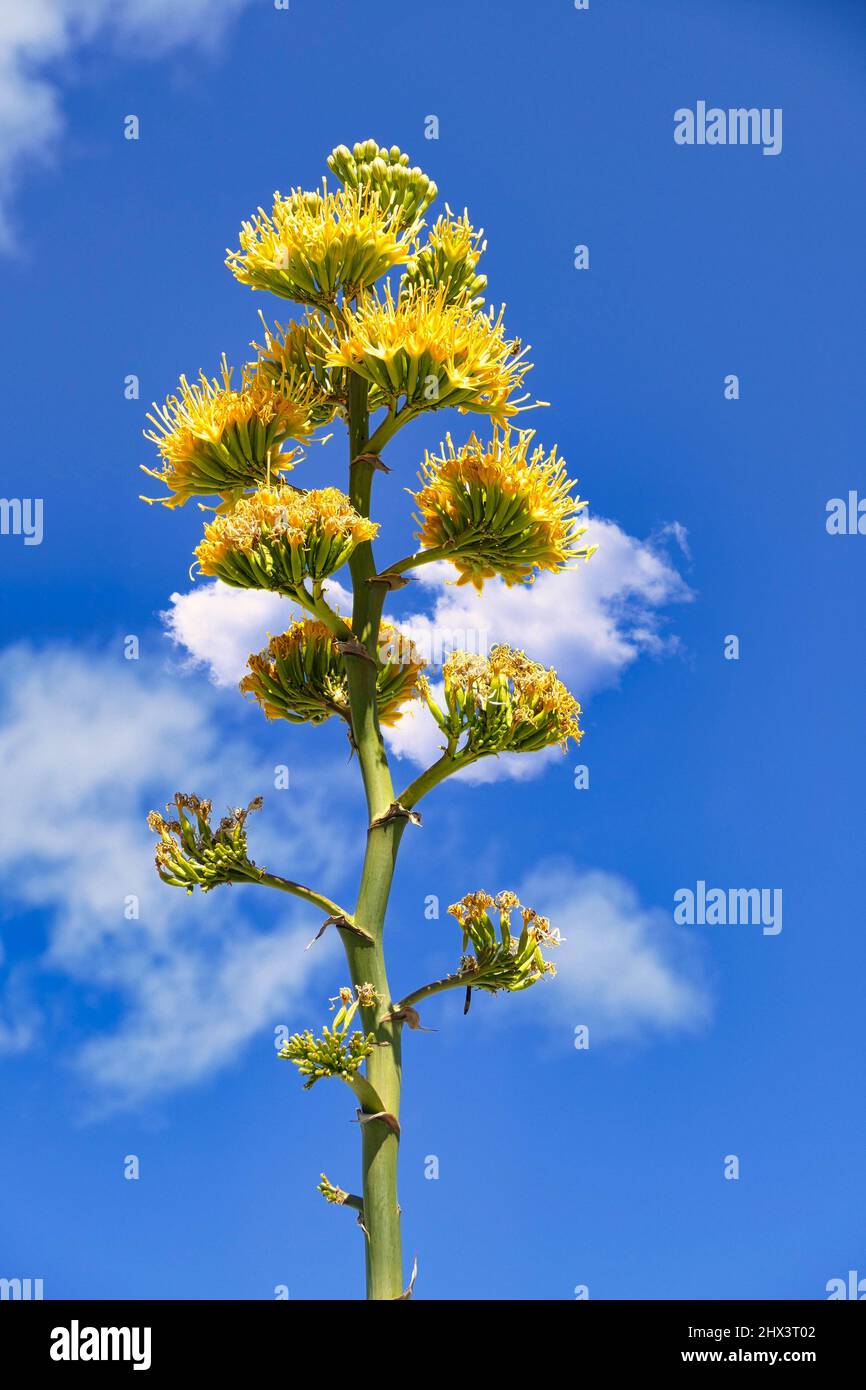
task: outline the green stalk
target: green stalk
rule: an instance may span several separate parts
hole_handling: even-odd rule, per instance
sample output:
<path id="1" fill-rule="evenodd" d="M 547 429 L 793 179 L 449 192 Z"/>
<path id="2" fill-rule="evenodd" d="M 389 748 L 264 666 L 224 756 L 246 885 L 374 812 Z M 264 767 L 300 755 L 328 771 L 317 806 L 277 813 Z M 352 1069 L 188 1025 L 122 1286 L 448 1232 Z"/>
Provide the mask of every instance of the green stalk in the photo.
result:
<path id="1" fill-rule="evenodd" d="M 399 1117 L 401 1085 L 401 1024 L 383 1019 L 392 1010 L 382 942 L 383 929 L 398 847 L 406 821 L 399 817 L 369 830 L 354 920 L 372 939 L 372 944 L 344 939 L 352 983 L 373 985 L 377 995 L 375 1008 L 361 1010 L 363 1028 L 374 1033 L 377 1046 L 367 1062 L 367 1077 L 389 1114 Z M 361 1124 L 364 1222 L 368 1237 L 366 1241 L 367 1298 L 373 1300 L 398 1299 L 404 1290 L 397 1178 L 399 1138 L 383 1121 Z M 376 694 L 376 665 L 359 656 L 346 655 L 353 733 L 363 779 L 370 822 L 385 814 L 395 798 L 391 776 L 378 721 Z M 353 586 L 353 634 L 375 658 L 384 594 L 383 587 L 366 582 L 376 571 L 371 544 L 365 543 L 356 548 L 350 563 Z M 348 411 L 350 462 L 368 448 L 367 384 L 355 375 L 349 379 Z M 366 460 L 350 467 L 350 496 L 356 510 L 366 517 L 370 514 L 373 466 Z"/>
<path id="2" fill-rule="evenodd" d="M 446 750 L 438 760 L 411 782 L 400 795 L 400 803 L 408 810 L 413 808 L 421 798 L 452 774 L 478 760 L 477 755 L 452 754 Z"/>
<path id="3" fill-rule="evenodd" d="M 346 917 L 351 923 L 351 919 L 339 905 L 327 897 L 305 886 L 266 871 L 253 870 L 237 881 L 261 884 L 293 895 L 333 916 Z"/>

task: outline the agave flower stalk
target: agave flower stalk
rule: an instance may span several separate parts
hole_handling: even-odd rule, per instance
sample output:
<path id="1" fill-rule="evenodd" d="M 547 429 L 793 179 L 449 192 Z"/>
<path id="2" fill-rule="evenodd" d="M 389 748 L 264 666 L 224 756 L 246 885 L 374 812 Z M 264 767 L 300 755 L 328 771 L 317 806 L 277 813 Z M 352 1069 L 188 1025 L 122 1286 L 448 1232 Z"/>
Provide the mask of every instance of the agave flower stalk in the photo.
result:
<path id="1" fill-rule="evenodd" d="M 304 305 L 302 320 L 268 329 L 235 389 L 225 362 L 223 379 L 183 385 L 152 420 L 169 507 L 195 496 L 220 500 L 195 553 L 200 572 L 228 585 L 289 595 L 307 614 L 251 655 L 241 687 L 279 731 L 336 718 L 347 726 L 363 787 L 368 819 L 351 911 L 326 894 L 257 865 L 248 852 L 247 823 L 260 798 L 212 823 L 212 805 L 196 797 L 178 795 L 165 816 L 152 812 L 157 870 L 164 883 L 190 891 L 257 884 L 291 894 L 337 929 L 351 981 L 334 997 L 332 1021 L 293 1033 L 278 1055 L 294 1064 L 308 1089 L 326 1079 L 341 1082 L 351 1093 L 361 1134 L 360 1190 L 354 1193 L 322 1176 L 318 1189 L 327 1203 L 354 1209 L 364 1240 L 367 1298 L 398 1301 L 413 1294 L 403 1266 L 397 1181 L 404 1030 L 423 1030 L 417 1007 L 449 989 L 500 995 L 522 992 L 555 973 L 545 953 L 560 942 L 555 927 L 511 892 L 471 892 L 449 909 L 461 932 L 459 959 L 438 979 L 398 995 L 391 988 L 385 953 L 386 915 L 402 836 L 421 821 L 416 806 L 447 778 L 483 758 L 532 752 L 581 740 L 580 706 L 554 671 L 502 643 L 484 657 L 454 651 L 438 677 L 382 613 L 389 596 L 417 565 L 445 558 L 478 590 L 493 576 L 521 585 L 590 557 L 579 522 L 584 508 L 557 452 L 532 445 L 533 432 L 513 430 L 510 422 L 526 405 L 527 351 L 505 331 L 504 311 L 483 310 L 482 234 L 447 209 L 423 239 L 424 214 L 438 193 L 435 184 L 396 147 L 366 141 L 334 149 L 327 163 L 341 188 L 291 192 L 245 223 L 227 264 L 240 282 Z M 380 570 L 374 555 L 373 489 L 386 445 L 407 423 L 443 406 L 488 418 L 493 434 L 425 456 L 416 493 L 419 552 Z M 414 701 L 442 734 L 442 755 L 397 794 L 383 735 Z M 344 421 L 348 434 L 347 489 L 296 487 L 285 475 L 301 461 L 293 447 L 333 420 Z M 351 613 L 331 607 L 326 582 L 347 570 L 352 593 Z"/>

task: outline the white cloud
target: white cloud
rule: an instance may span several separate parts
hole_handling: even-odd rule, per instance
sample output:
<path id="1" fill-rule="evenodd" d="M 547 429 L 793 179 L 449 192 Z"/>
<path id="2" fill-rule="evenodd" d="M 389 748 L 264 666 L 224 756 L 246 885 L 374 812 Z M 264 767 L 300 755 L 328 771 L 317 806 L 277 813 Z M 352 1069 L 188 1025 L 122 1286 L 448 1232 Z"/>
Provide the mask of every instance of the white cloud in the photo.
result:
<path id="1" fill-rule="evenodd" d="M 131 1105 L 197 1082 L 232 1063 L 255 1035 L 267 1040 L 276 1024 L 301 1025 L 321 1001 L 307 1000 L 311 972 L 339 948 L 327 937 L 309 954 L 304 949 L 319 918 L 307 908 L 250 886 L 189 897 L 160 883 L 153 870 L 153 841 L 143 815 L 178 789 L 212 793 L 217 807 L 246 799 L 265 784 L 266 771 L 255 749 L 218 733 L 217 693 L 199 680 L 177 682 L 132 663 L 63 648 L 36 651 L 24 646 L 6 651 L 0 669 L 0 758 L 14 796 L 0 843 L 0 887 L 6 909 L 0 946 L 0 1053 L 16 1054 L 60 1032 L 64 1054 L 102 1104 Z M 544 864 L 523 886 L 523 899 L 548 915 L 567 939 L 557 955 L 559 979 L 538 989 L 552 1020 L 589 1023 L 596 1036 L 625 1036 L 699 1025 L 709 1007 L 688 947 L 665 912 L 643 909 L 632 886 L 612 874 Z M 340 901 L 345 892 L 345 836 L 333 815 L 352 770 L 340 763 L 313 772 L 292 768 L 293 793 L 273 793 L 250 825 L 251 851 L 258 862 L 317 885 Z M 139 898 L 139 920 L 125 920 L 124 904 L 131 893 Z M 32 949 L 33 910 L 47 944 Z"/>
<path id="2" fill-rule="evenodd" d="M 209 50 L 217 43 L 226 25 L 250 0 L 125 0 L 121 5 L 114 0 L 26 0 L 22 3 L 5 3 L 0 10 L 0 244 L 11 244 L 8 203 L 25 166 L 34 162 L 54 162 L 64 129 L 59 72 L 70 68 L 77 54 L 97 42 L 105 42 L 123 56 L 161 58 L 174 49 L 190 45 Z"/>
<path id="3" fill-rule="evenodd" d="M 179 789 L 212 795 L 216 807 L 239 803 L 263 788 L 268 771 L 254 749 L 218 735 L 212 708 L 214 696 L 199 682 L 183 687 L 132 663 L 60 649 L 40 651 L 21 646 L 5 653 L 0 678 L 0 759 L 15 797 L 0 840 L 0 880 L 8 913 L 3 925 L 7 959 L 25 956 L 8 972 L 0 958 L 0 1050 L 21 1050 L 32 1041 L 39 1020 L 31 1001 L 37 980 L 41 999 L 53 997 L 51 984 L 120 1004 L 120 1022 L 96 1036 L 73 1058 L 92 1084 L 127 1102 L 194 1081 L 231 1061 L 258 1028 L 294 1022 L 310 971 L 332 947 L 326 940 L 308 955 L 303 951 L 319 918 L 307 907 L 254 888 L 225 887 L 195 898 L 161 884 L 153 868 L 153 839 L 143 817 Z M 331 805 L 321 789 L 323 778 L 307 776 L 302 767 L 292 770 L 292 792 L 273 793 L 250 825 L 251 852 L 258 861 L 338 896 L 342 871 Z M 46 912 L 49 944 L 37 962 L 26 949 L 27 923 L 8 918 L 9 908 Z M 139 920 L 126 920 L 123 908 L 130 894 L 139 899 Z M 249 925 L 252 920 L 273 923 L 266 931 Z"/>
<path id="4" fill-rule="evenodd" d="M 685 529 L 674 521 L 647 542 L 630 536 L 614 522 L 590 517 L 586 541 L 600 546 L 590 561 L 560 575 L 542 574 L 533 585 L 508 588 L 500 581 L 487 582 L 481 595 L 469 586 L 455 586 L 453 568 L 444 563 L 419 568 L 413 593 L 424 607 L 396 621 L 435 665 L 453 646 L 484 652 L 498 641 L 517 646 L 545 665 L 552 665 L 581 701 L 597 690 L 612 685 L 641 655 L 664 656 L 678 651 L 678 640 L 664 631 L 668 605 L 688 601 L 693 595 L 667 554 L 663 542 L 670 538 L 687 554 Z M 262 648 L 266 631 L 282 631 L 296 614 L 288 600 L 266 593 L 232 589 L 213 581 L 186 594 L 172 594 L 170 610 L 162 615 L 169 636 L 197 664 L 207 664 L 216 683 L 234 685 L 243 674 L 249 652 Z M 395 757 L 425 768 L 440 755 L 442 736 L 424 705 L 410 706 L 397 726 L 385 733 Z M 458 775 L 467 781 L 526 780 L 538 776 L 559 754 L 554 749 L 543 754 L 489 758 Z M 350 594 L 334 582 L 328 592 L 332 602 L 344 612 L 351 608 Z"/>
<path id="5" fill-rule="evenodd" d="M 709 1018 L 710 1004 L 693 939 L 678 933 L 670 911 L 643 907 L 632 884 L 617 875 L 597 870 L 580 872 L 567 863 L 542 864 L 521 886 L 521 900 L 546 915 L 566 939 L 559 948 L 549 953 L 558 968 L 556 980 L 541 982 L 531 993 L 560 1028 L 564 1017 L 569 1025 L 589 1024 L 591 1038 L 636 1037 L 647 1032 L 697 1028 Z"/>
<path id="6" fill-rule="evenodd" d="M 412 636 L 424 654 L 439 660 L 453 646 L 484 652 L 499 641 L 523 649 L 534 659 L 553 667 L 582 702 L 592 693 L 613 683 L 643 654 L 661 656 L 677 651 L 678 641 L 663 630 L 667 605 L 688 600 L 692 593 L 662 548 L 661 540 L 640 541 L 609 520 L 590 518 L 585 540 L 600 547 L 588 562 L 559 575 L 542 574 L 533 585 L 508 587 L 500 580 L 486 583 L 480 595 L 470 586 L 455 586 L 452 568 L 444 563 L 418 569 L 421 592 L 429 599 L 425 610 L 400 620 L 400 627 Z M 406 716 L 388 738 L 396 755 L 421 766 L 429 765 L 431 749 L 438 756 L 439 732 L 422 710 Z M 552 749 L 545 755 L 512 755 L 487 760 L 459 775 L 470 781 L 523 780 L 539 775 L 558 754 Z M 685 530 L 675 522 L 665 530 L 683 547 Z"/>
<path id="7" fill-rule="evenodd" d="M 235 686 L 245 673 L 248 656 L 266 646 L 268 635 L 282 633 L 301 613 L 289 599 L 264 591 L 237 589 L 215 581 L 202 583 L 187 594 L 173 593 L 170 597 L 171 608 L 160 615 L 173 643 L 186 652 L 192 666 L 208 666 L 213 683 L 223 686 Z M 351 595 L 337 583 L 332 582 L 325 590 L 331 604 L 343 612 L 351 612 Z"/>
<path id="8" fill-rule="evenodd" d="M 533 585 L 507 587 L 500 579 L 486 584 L 482 593 L 453 583 L 453 570 L 446 563 L 419 568 L 417 577 L 430 599 L 425 611 L 400 621 L 425 651 L 438 652 L 451 641 L 480 651 L 499 641 L 519 646 L 535 659 L 554 667 L 581 697 L 613 683 L 642 654 L 663 655 L 677 649 L 676 639 L 664 634 L 665 607 L 689 599 L 690 591 L 656 538 L 646 542 L 629 535 L 614 522 L 590 517 L 585 541 L 600 547 L 589 561 L 558 575 L 543 573 Z"/>

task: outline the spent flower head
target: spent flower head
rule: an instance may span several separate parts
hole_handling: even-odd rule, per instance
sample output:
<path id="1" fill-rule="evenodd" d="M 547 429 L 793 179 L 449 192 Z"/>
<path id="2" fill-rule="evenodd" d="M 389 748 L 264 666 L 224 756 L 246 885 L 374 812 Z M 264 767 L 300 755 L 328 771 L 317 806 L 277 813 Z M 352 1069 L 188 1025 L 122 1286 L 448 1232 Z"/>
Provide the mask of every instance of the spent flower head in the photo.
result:
<path id="1" fill-rule="evenodd" d="M 535 751 L 554 744 L 564 748 L 570 738 L 579 743 L 583 733 L 579 725 L 580 705 L 557 677 L 555 671 L 531 660 L 524 653 L 499 644 L 491 649 L 489 658 L 462 651 L 451 652 L 443 667 L 445 706 L 444 712 L 427 691 L 428 705 L 443 731 L 454 745 L 465 736 L 459 752 L 476 757 L 505 752 Z"/>
<path id="2" fill-rule="evenodd" d="M 284 634 L 270 638 L 267 650 L 249 657 L 249 671 L 240 684 L 241 691 L 254 696 L 268 719 L 282 718 L 294 723 L 307 722 L 318 724 L 336 713 L 351 724 L 348 675 L 336 640 L 325 625 L 312 619 L 295 622 Z M 381 634 L 376 680 L 379 723 L 392 726 L 401 718 L 405 704 L 418 696 L 420 676 L 424 663 L 411 642 L 385 624 Z"/>
<path id="3" fill-rule="evenodd" d="M 573 495 L 574 482 L 569 480 L 555 447 L 548 455 L 540 444 L 530 453 L 534 430 L 512 430 L 508 425 L 500 432 L 496 426 L 490 444 L 482 443 L 473 432 L 467 444 L 455 450 L 450 433 L 440 455 L 426 454 L 421 474 L 422 488 L 413 495 L 418 509 L 419 539 L 422 549 L 445 549 L 460 574 L 458 584 L 472 583 L 480 592 L 485 580 L 500 575 L 508 586 L 533 581 L 537 570 L 560 571 L 577 559 L 588 559 L 597 547 L 578 544 L 587 529 L 576 522 L 588 503 Z"/>
<path id="4" fill-rule="evenodd" d="M 541 945 L 552 947 L 562 944 L 559 933 L 551 929 L 548 921 L 529 908 L 522 907 L 516 894 L 504 891 L 494 897 L 482 890 L 467 895 L 447 910 L 461 926 L 463 934 L 461 965 L 458 974 L 470 986 L 494 993 L 502 990 L 514 992 L 527 988 L 546 975 L 555 975 L 555 967 L 542 956 Z M 521 927 L 518 937 L 511 934 L 511 915 L 516 911 L 520 911 Z M 470 943 L 475 954 L 465 953 Z"/>
<path id="5" fill-rule="evenodd" d="M 162 463 L 158 470 L 142 466 L 144 472 L 162 482 L 168 491 L 167 497 L 142 499 L 172 507 L 183 505 L 191 496 L 218 496 L 227 499 L 272 480 L 294 467 L 298 451 L 280 452 L 288 439 L 306 440 L 319 422 L 315 406 L 315 384 L 295 376 L 276 383 L 247 365 L 243 366 L 238 389 L 232 386 L 233 371 L 222 358 L 220 378 L 207 378 L 202 371 L 198 382 L 191 383 L 182 375 L 178 393 L 169 396 L 164 405 L 153 404 L 152 429 L 143 432 L 158 448 Z"/>
<path id="6" fill-rule="evenodd" d="M 233 587 L 266 589 L 290 595 L 296 593 L 308 578 L 319 583 L 346 563 L 358 544 L 376 536 L 379 525 L 358 514 L 346 495 L 334 488 L 303 491 L 287 486 L 263 489 L 240 499 L 232 509 L 216 516 L 206 525 L 204 537 L 194 552 L 202 574 L 219 578 Z"/>
<path id="7" fill-rule="evenodd" d="M 149 828 L 159 836 L 155 854 L 157 871 L 161 879 L 168 884 L 185 888 L 189 895 L 198 885 L 204 893 L 224 883 L 255 880 L 260 874 L 247 852 L 246 820 L 249 814 L 261 808 L 263 798 L 257 797 L 244 808 L 237 808 L 229 812 L 214 829 L 211 825 L 212 803 L 196 796 L 178 793 L 166 809 L 176 814 L 167 819 L 157 811 L 151 811 L 147 818 Z"/>

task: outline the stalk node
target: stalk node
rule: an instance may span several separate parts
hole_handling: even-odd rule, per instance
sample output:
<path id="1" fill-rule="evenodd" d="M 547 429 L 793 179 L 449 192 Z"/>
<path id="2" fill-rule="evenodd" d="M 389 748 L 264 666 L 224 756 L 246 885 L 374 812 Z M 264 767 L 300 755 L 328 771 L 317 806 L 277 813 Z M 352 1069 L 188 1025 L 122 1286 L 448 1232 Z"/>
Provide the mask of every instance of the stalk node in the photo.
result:
<path id="1" fill-rule="evenodd" d="M 369 577 L 367 583 L 372 586 L 377 585 L 382 585 L 389 591 L 399 590 L 413 581 L 411 576 L 386 571 Z"/>
<path id="2" fill-rule="evenodd" d="M 326 919 L 314 937 L 308 944 L 305 950 L 309 950 L 321 937 L 329 925 L 336 925 L 339 930 L 348 932 L 358 937 L 366 943 L 370 945 L 374 944 L 373 939 L 369 934 L 350 920 L 347 916 L 341 914 L 331 916 Z"/>
<path id="3" fill-rule="evenodd" d="M 416 1009 L 410 1005 L 401 1005 L 391 1013 L 383 1016 L 383 1021 L 404 1023 L 412 1030 L 433 1032 L 438 1030 L 425 1027 L 421 1024 L 419 1015 Z"/>
<path id="4" fill-rule="evenodd" d="M 364 645 L 355 638 L 345 640 L 338 640 L 335 644 L 338 651 L 344 656 L 353 656 L 366 661 L 376 666 L 375 658 L 370 653 Z"/>
<path id="5" fill-rule="evenodd" d="M 406 1301 L 411 1300 L 418 1271 L 418 1261 L 416 1255 L 413 1262 L 413 1268 L 408 1287 L 399 1295 L 392 1301 Z"/>
<path id="6" fill-rule="evenodd" d="M 391 471 L 390 467 L 383 462 L 381 458 L 377 453 L 369 452 L 362 452 L 356 456 L 351 460 L 350 467 L 364 463 L 368 464 L 372 467 L 374 471 L 381 471 L 387 474 Z"/>
<path id="7" fill-rule="evenodd" d="M 369 830 L 386 826 L 392 819 L 405 818 L 414 825 L 421 826 L 422 820 L 420 813 L 403 806 L 398 800 L 391 804 L 386 812 L 370 822 Z"/>
<path id="8" fill-rule="evenodd" d="M 363 1125 L 378 1120 L 382 1121 L 390 1131 L 399 1138 L 401 1134 L 401 1130 L 399 1122 L 394 1115 L 389 1112 L 383 1111 L 372 1114 L 366 1113 L 359 1109 L 356 1112 L 357 1122 Z"/>

